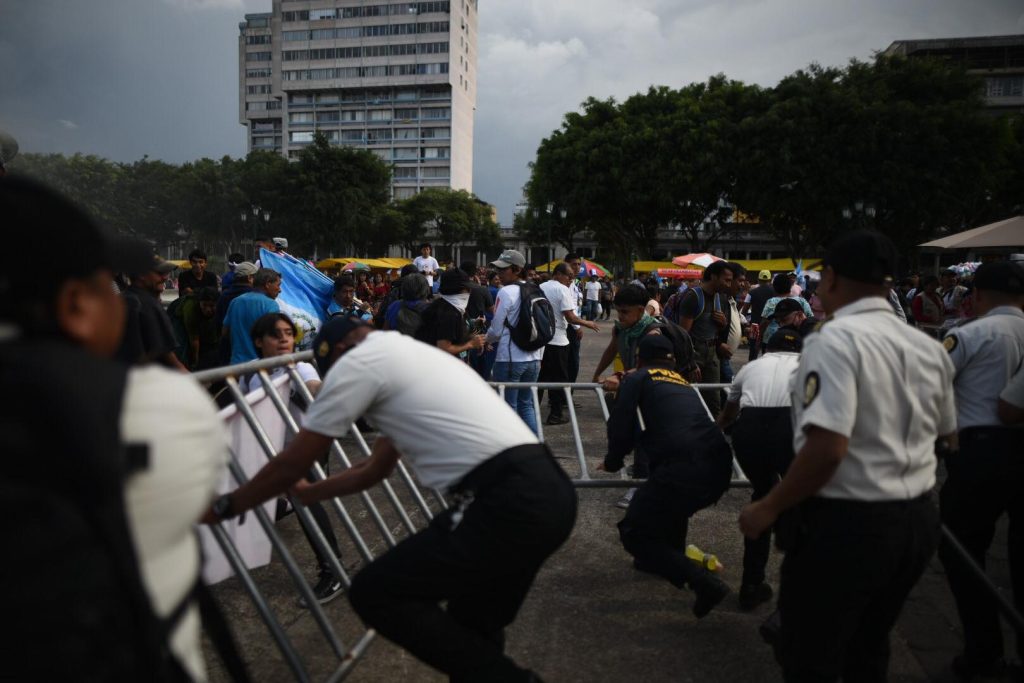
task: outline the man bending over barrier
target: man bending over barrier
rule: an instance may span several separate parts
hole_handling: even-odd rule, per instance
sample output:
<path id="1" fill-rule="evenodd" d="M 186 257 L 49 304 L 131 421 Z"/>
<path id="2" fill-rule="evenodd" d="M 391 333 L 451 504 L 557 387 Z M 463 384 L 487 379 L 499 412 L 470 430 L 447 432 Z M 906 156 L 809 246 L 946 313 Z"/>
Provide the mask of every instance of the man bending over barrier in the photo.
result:
<path id="1" fill-rule="evenodd" d="M 356 318 L 331 318 L 313 344 L 324 383 L 297 437 L 247 484 L 217 500 L 206 519 L 228 519 L 294 486 L 303 504 L 369 489 L 389 475 L 400 455 L 408 460 L 422 485 L 446 489 L 454 499 L 452 508 L 435 517 L 428 528 L 405 540 L 362 570 L 353 580 L 349 601 L 366 624 L 455 680 L 497 682 L 538 680 L 503 654 L 503 629 L 513 620 L 540 566 L 567 538 L 575 521 L 576 497 L 570 481 L 532 431 L 472 369 L 449 354 L 396 332 L 380 332 Z M 314 461 L 363 414 L 380 430 L 369 459 L 312 486 L 303 481 Z M 440 403 L 436 391 L 441 385 L 446 389 Z"/>

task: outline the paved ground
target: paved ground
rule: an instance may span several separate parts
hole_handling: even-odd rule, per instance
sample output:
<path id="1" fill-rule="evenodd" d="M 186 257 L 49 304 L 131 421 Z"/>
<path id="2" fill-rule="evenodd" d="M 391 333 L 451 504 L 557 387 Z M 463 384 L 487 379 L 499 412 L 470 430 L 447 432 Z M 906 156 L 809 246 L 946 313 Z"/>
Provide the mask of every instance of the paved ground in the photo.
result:
<path id="1" fill-rule="evenodd" d="M 689 612 L 693 597 L 652 576 L 635 572 L 620 545 L 615 527 L 623 512 L 612 505 L 621 493 L 615 490 L 579 490 L 579 517 L 572 537 L 542 570 L 514 625 L 508 631 L 508 652 L 518 661 L 535 669 L 548 681 L 775 681 L 781 679 L 768 647 L 761 642 L 755 629 L 770 610 L 767 606 L 753 613 L 740 612 L 733 594 L 708 617 L 698 622 Z M 947 674 L 948 661 L 961 647 L 958 622 L 940 565 L 935 561 L 910 599 L 892 641 L 891 680 L 905 682 L 954 680 Z M 254 573 L 259 586 L 268 595 L 293 641 L 302 653 L 315 680 L 326 679 L 334 665 L 310 615 L 296 605 L 296 594 L 279 561 Z M 236 582 L 229 581 L 216 587 L 257 681 L 289 680 L 289 674 L 249 601 Z M 691 525 L 690 542 L 715 553 L 725 565 L 724 580 L 737 590 L 743 549 L 735 519 L 750 493 L 734 488 L 715 507 L 697 515 Z M 379 637 L 348 680 L 369 682 L 446 680 L 440 675 Z M 588 394 L 577 396 L 584 444 L 591 468 L 604 454 L 603 424 L 595 396 Z M 363 631 L 343 597 L 327 605 L 327 612 L 348 645 Z M 547 438 L 571 474 L 578 473 L 569 425 L 549 429 Z M 607 324 L 601 334 L 588 333 L 584 340 L 581 379 L 588 379 L 608 338 Z M 302 567 L 312 567 L 311 555 L 292 517 L 279 524 Z M 1005 587 L 1008 582 L 1004 527 L 992 555 L 990 570 Z M 777 585 L 779 558 L 773 554 L 768 579 Z M 211 655 L 212 679 L 225 680 Z M 357 557 L 350 545 L 343 549 L 347 560 Z M 389 521 L 400 531 L 397 518 L 391 513 Z M 377 539 L 374 552 L 381 552 L 385 545 Z M 422 524 L 422 516 L 416 513 L 412 521 Z M 362 512 L 360 524 L 369 528 Z"/>

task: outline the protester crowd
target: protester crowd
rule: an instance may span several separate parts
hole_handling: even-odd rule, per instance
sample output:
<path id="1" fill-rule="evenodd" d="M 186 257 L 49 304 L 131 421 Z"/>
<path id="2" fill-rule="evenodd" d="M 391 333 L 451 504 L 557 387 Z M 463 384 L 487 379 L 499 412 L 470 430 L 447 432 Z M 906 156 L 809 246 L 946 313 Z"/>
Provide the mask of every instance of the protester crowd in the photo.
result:
<path id="1" fill-rule="evenodd" d="M 749 611 L 775 597 L 765 575 L 773 533 L 784 556 L 777 610 L 763 628 L 787 680 L 885 680 L 889 633 L 909 592 L 936 551 L 945 568 L 964 630 L 965 648 L 952 664 L 960 677 L 1003 675 L 1005 658 L 996 604 L 938 532 L 940 518 L 982 567 L 999 516 L 1009 513 L 1011 566 L 1017 609 L 1024 608 L 1023 463 L 1017 443 L 1024 414 L 1024 270 L 1018 262 L 988 262 L 962 282 L 955 271 L 896 279 L 897 257 L 890 241 L 877 233 L 852 232 L 830 247 L 821 274 L 758 272 L 755 285 L 740 264 L 716 260 L 698 280 L 618 279 L 584 271 L 577 253 L 540 273 L 516 250 L 505 250 L 490 264 L 439 265 L 429 246 L 390 283 L 376 273 L 341 273 L 313 344 L 315 362 L 296 365 L 313 404 L 293 390 L 288 401 L 304 427 L 261 472 L 237 490 L 214 499 L 214 485 L 228 455 L 212 401 L 185 372 L 292 354 L 303 331 L 278 305 L 283 275 L 234 253 L 222 278 L 209 271 L 207 254 L 195 249 L 177 282 L 180 296 L 165 309 L 160 299 L 173 266 L 138 245 L 112 238 L 55 193 L 27 181 L 0 179 L 0 209 L 40 251 L 60 231 L 50 274 L 17 265 L 0 277 L 0 384 L 19 402 L 5 419 L 4 532 L 17 563 L 5 563 L 4 600 L 25 623 L 9 646 L 22 654 L 8 665 L 25 680 L 61 678 L 68 672 L 95 680 L 201 680 L 206 677 L 199 645 L 199 553 L 192 524 L 225 520 L 290 490 L 304 503 L 337 559 L 341 551 L 320 500 L 364 490 L 385 478 L 400 456 L 409 461 L 422 484 L 450 492 L 453 508 L 357 574 L 348 597 L 365 623 L 456 680 L 540 680 L 503 653 L 502 629 L 511 623 L 540 566 L 568 538 L 577 505 L 569 480 L 541 442 L 533 393 L 516 383 L 577 383 L 582 337 L 617 315 L 591 381 L 603 385 L 610 407 L 603 471 L 620 471 L 631 453 L 636 488 L 624 498 L 620 537 L 636 568 L 694 592 L 693 614 L 702 619 L 731 592 L 723 579 L 686 556 L 688 521 L 728 489 L 734 455 L 753 488 L 739 519 L 745 552 L 738 604 Z M 316 462 L 326 470 L 328 445 L 364 416 L 378 432 L 369 460 L 320 481 L 309 472 Z M 316 599 L 327 603 L 343 590 L 330 560 L 309 540 L 317 555 Z M 544 425 L 564 425 L 572 409 L 564 389 L 549 390 Z M 287 252 L 286 238 L 257 240 L 267 252 Z M 72 582 L 48 559 L 60 554 L 76 571 Z M 948 476 L 934 505 L 938 457 Z M 732 362 L 745 342 L 749 360 L 738 370 Z M 246 376 L 243 390 L 260 388 L 259 376 Z M 482 379 L 506 385 L 503 400 Z M 203 624 L 219 619 L 215 609 L 203 609 Z M 39 481 L 44 465 L 53 482 Z"/>

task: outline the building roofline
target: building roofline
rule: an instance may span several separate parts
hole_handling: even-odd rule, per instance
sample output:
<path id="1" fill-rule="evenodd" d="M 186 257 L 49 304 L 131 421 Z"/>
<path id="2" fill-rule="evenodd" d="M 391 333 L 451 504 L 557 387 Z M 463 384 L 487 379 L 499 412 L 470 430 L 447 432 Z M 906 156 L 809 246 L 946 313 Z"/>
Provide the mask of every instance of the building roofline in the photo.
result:
<path id="1" fill-rule="evenodd" d="M 894 41 L 881 53 L 887 55 L 911 52 L 917 50 L 929 48 L 955 48 L 1024 46 L 1024 34 L 1009 34 L 1003 35 L 939 38 L 919 39 L 903 39 Z"/>

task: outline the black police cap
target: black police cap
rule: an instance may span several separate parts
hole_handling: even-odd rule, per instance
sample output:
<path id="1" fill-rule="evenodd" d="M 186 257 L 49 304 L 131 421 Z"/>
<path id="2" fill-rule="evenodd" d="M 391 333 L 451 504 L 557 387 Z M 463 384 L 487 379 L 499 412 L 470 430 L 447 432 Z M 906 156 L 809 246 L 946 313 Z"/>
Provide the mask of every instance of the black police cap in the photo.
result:
<path id="1" fill-rule="evenodd" d="M 331 365 L 331 358 L 334 347 L 340 342 L 352 331 L 360 327 L 373 327 L 369 323 L 356 316 L 343 316 L 339 315 L 331 318 L 323 325 L 317 334 L 313 343 L 314 359 L 321 377 L 325 377 Z"/>
<path id="2" fill-rule="evenodd" d="M 641 360 L 648 361 L 671 361 L 675 359 L 674 352 L 674 347 L 671 341 L 663 335 L 659 334 L 649 334 L 641 339 L 638 346 L 638 356 Z"/>
<path id="3" fill-rule="evenodd" d="M 1020 263 L 1008 261 L 997 261 L 981 264 L 974 274 L 973 282 L 976 289 L 1016 295 L 1024 294 L 1024 267 Z"/>
<path id="4" fill-rule="evenodd" d="M 863 283 L 879 285 L 883 284 L 886 278 L 894 275 L 898 259 L 898 252 L 891 240 L 880 232 L 867 230 L 856 230 L 843 235 L 832 242 L 823 261 L 823 265 L 831 268 L 839 276 Z"/>
<path id="5" fill-rule="evenodd" d="M 780 327 L 771 337 L 765 346 L 769 352 L 800 352 L 802 349 L 802 335 L 794 327 Z"/>

